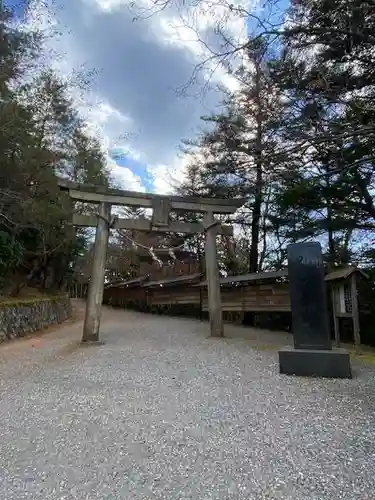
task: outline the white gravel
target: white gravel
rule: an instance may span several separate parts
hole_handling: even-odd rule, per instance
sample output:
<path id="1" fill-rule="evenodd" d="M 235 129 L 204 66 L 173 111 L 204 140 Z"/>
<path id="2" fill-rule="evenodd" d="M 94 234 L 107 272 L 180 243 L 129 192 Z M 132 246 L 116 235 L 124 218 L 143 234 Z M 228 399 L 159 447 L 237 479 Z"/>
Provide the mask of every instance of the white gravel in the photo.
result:
<path id="1" fill-rule="evenodd" d="M 79 327 L 67 327 L 56 334 L 43 337 L 41 344 L 35 347 L 15 341 L 12 347 L 0 347 L 0 499 L 72 500 L 211 499 L 375 500 L 375 369 L 368 367 L 357 367 L 354 380 L 324 380 L 279 376 L 276 352 L 258 351 L 251 348 L 248 342 L 238 339 L 207 339 L 208 324 L 190 320 L 159 317 L 119 311 L 106 311 L 102 325 L 105 346 L 78 348 L 71 341 L 81 335 Z"/>

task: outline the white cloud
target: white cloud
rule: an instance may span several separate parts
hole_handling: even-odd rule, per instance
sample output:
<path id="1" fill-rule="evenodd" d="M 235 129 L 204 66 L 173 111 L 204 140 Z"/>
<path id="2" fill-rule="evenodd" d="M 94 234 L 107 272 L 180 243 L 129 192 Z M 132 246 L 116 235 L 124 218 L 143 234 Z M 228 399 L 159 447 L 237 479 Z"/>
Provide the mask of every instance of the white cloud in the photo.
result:
<path id="1" fill-rule="evenodd" d="M 180 6 L 178 1 L 171 0 L 169 5 L 159 9 L 160 3 L 153 0 L 141 0 L 136 3 L 130 0 L 81 0 L 91 5 L 94 1 L 96 8 L 105 12 L 115 12 L 126 8 L 131 10 L 137 18 L 136 22 L 141 26 L 146 16 L 151 25 L 152 31 L 158 43 L 175 46 L 189 53 L 197 64 L 206 61 L 202 71 L 206 77 L 223 84 L 232 91 L 238 89 L 238 82 L 234 76 L 228 74 L 227 69 L 215 59 L 210 60 L 215 51 L 219 49 L 222 39 L 215 32 L 218 26 L 223 30 L 234 47 L 246 43 L 247 27 L 246 12 L 250 10 L 252 5 L 256 4 L 258 0 L 234 0 L 230 2 L 223 0 L 218 1 L 204 0 L 187 2 Z M 243 61 L 239 52 L 236 62 L 232 60 L 236 65 Z M 136 14 L 140 14 L 138 19 Z"/>
<path id="2" fill-rule="evenodd" d="M 115 137 L 116 132 L 121 133 L 130 129 L 131 125 L 131 119 L 125 116 L 118 110 L 113 108 L 108 102 L 98 101 L 96 105 L 89 104 L 88 98 L 84 104 L 79 103 L 78 108 L 87 125 L 87 131 L 94 136 L 102 138 L 103 147 L 107 150 L 116 147 L 118 148 L 125 147 L 121 142 L 121 136 Z"/>
<path id="3" fill-rule="evenodd" d="M 132 191 L 145 192 L 146 190 L 141 178 L 133 173 L 129 168 L 120 166 L 113 160 L 109 157 L 107 157 L 107 164 L 110 169 L 114 179 L 118 184 L 119 188 Z"/>
<path id="4" fill-rule="evenodd" d="M 158 194 L 172 194 L 174 190 L 173 187 L 173 181 L 171 177 L 171 170 L 169 166 L 163 165 L 156 165 L 152 166 L 148 166 L 148 170 L 153 180 L 154 191 Z"/>
<path id="5" fill-rule="evenodd" d="M 237 9 L 249 9 L 254 0 L 235 0 L 229 4 L 224 0 L 220 2 L 207 0 L 199 2 L 192 2 L 191 7 L 177 14 L 169 14 L 168 10 L 157 18 L 159 43 L 176 46 L 185 50 L 190 54 L 197 64 L 205 62 L 201 69 L 206 79 L 210 79 L 215 83 L 221 83 L 233 92 L 239 88 L 239 84 L 236 78 L 228 73 L 227 69 L 222 62 L 228 63 L 229 59 L 223 59 L 215 57 L 215 53 L 219 53 L 230 50 L 230 46 L 223 48 L 221 37 L 215 34 L 218 27 L 224 31 L 226 36 L 231 42 L 233 47 L 245 44 L 247 31 L 245 15 L 241 15 Z M 234 57 L 230 58 L 231 65 L 235 67 L 242 63 L 242 56 L 240 52 Z"/>
<path id="6" fill-rule="evenodd" d="M 186 178 L 186 168 L 189 163 L 189 158 L 185 155 L 183 156 L 176 156 L 175 160 L 171 164 L 167 165 L 161 164 L 149 165 L 147 169 L 153 179 L 154 189 L 157 194 L 172 194 Z"/>
<path id="7" fill-rule="evenodd" d="M 109 154 L 114 151 L 118 154 L 125 155 L 135 160 L 140 160 L 142 155 L 139 151 L 132 150 L 131 146 L 123 138 L 114 136 L 114 130 L 118 129 L 122 131 L 122 126 L 127 126 L 132 121 L 120 112 L 107 103 L 101 102 L 95 107 L 81 109 L 82 115 L 86 115 L 87 130 L 93 136 L 99 138 L 103 148 L 107 165 L 114 179 L 120 188 L 130 190 L 143 192 L 147 191 L 140 176 L 133 173 L 131 169 L 127 167 L 119 166 L 116 162 Z"/>
<path id="8" fill-rule="evenodd" d="M 176 150 L 180 140 L 194 134 L 199 123 L 199 117 L 220 101 L 220 95 L 213 91 L 205 101 L 205 109 L 199 99 L 177 99 L 174 90 L 188 81 L 195 64 L 207 56 L 207 50 L 194 36 L 194 31 L 182 25 L 184 21 L 198 30 L 201 37 L 215 47 L 216 41 L 212 34 L 215 23 L 226 16 L 229 4 L 224 0 L 217 2 L 203 0 L 201 7 L 193 2 L 183 10 L 176 9 L 176 3 L 150 18 L 132 22 L 131 0 L 66 0 L 62 8 L 55 10 L 52 0 L 35 0 L 31 8 L 32 16 L 29 22 L 43 29 L 47 26 L 58 30 L 62 33 L 59 39 L 49 39 L 47 51 L 56 70 L 69 81 L 77 69 L 94 68 L 98 70 L 92 86 L 83 90 L 76 86 L 72 88 L 72 95 L 87 122 L 89 131 L 100 139 L 107 154 L 108 164 L 114 175 L 126 189 L 145 190 L 144 182 L 128 168 L 120 167 L 109 157 L 112 151 L 137 160 L 147 166 L 147 171 L 153 180 L 154 190 L 161 193 L 170 193 L 176 181 L 181 181 L 186 160 L 177 158 Z M 246 33 L 245 17 L 233 15 L 227 19 L 226 29 L 234 40 L 243 40 Z M 233 89 L 237 83 L 220 65 L 215 72 L 215 79 Z M 142 0 L 136 3 L 137 7 L 152 7 L 152 0 Z M 245 5 L 254 0 L 235 0 L 233 6 Z M 213 68 L 208 65 L 205 75 Z M 200 90 L 197 86 L 192 91 Z"/>

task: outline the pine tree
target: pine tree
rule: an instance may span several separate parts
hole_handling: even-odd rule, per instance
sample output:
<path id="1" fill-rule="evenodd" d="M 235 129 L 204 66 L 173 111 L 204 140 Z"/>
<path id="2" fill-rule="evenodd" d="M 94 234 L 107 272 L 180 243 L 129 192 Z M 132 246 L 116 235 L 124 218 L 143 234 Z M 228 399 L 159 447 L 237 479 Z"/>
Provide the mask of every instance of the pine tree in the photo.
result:
<path id="1" fill-rule="evenodd" d="M 26 70 L 31 64 L 41 41 L 34 33 L 24 33 L 13 28 L 11 15 L 1 6 L 0 11 L 1 16 L 0 59 L 0 132 L 0 150 L 2 158 L 0 173 L 0 226 L 1 240 L 7 244 L 0 246 L 0 259 L 4 264 L 0 270 L 1 285 L 9 292 L 17 294 L 26 283 L 33 283 L 43 287 L 62 286 L 82 248 L 85 232 L 75 231 L 69 223 L 73 207 L 58 188 L 58 175 L 70 176 L 73 170 L 79 181 L 109 185 L 110 178 L 99 143 L 86 134 L 84 124 L 80 118 L 69 95 L 68 85 L 60 81 L 50 69 L 33 78 L 29 73 L 25 79 Z"/>
<path id="2" fill-rule="evenodd" d="M 278 168 L 274 158 L 278 140 L 275 124 L 284 107 L 273 78 L 272 68 L 275 63 L 273 55 L 269 52 L 266 40 L 258 39 L 248 44 L 246 64 L 237 71 L 237 76 L 241 81 L 241 90 L 227 97 L 221 114 L 204 117 L 204 121 L 212 127 L 204 133 L 197 143 L 189 142 L 188 146 L 200 147 L 205 161 L 200 163 L 193 162 L 189 172 L 193 169 L 199 172 L 200 191 L 208 195 L 222 197 L 244 197 L 248 199 L 243 213 L 237 216 L 235 221 L 241 225 L 250 240 L 248 266 L 249 272 L 257 272 L 263 265 L 267 255 L 267 244 L 268 220 Z"/>
<path id="3" fill-rule="evenodd" d="M 291 240 L 319 237 L 324 235 L 327 241 L 327 259 L 333 262 L 347 262 L 351 259 L 350 242 L 357 230 L 373 231 L 375 214 L 372 193 L 374 182 L 374 107 L 375 77 L 373 46 L 375 31 L 370 20 L 374 19 L 374 10 L 371 2 L 325 1 L 296 0 L 289 13 L 292 23 L 284 32 L 282 61 L 275 70 L 290 107 L 289 118 L 280 124 L 280 131 L 284 139 L 290 159 L 287 173 L 284 177 L 280 193 L 281 211 L 279 220 L 274 220 L 279 227 L 283 218 L 286 233 Z"/>

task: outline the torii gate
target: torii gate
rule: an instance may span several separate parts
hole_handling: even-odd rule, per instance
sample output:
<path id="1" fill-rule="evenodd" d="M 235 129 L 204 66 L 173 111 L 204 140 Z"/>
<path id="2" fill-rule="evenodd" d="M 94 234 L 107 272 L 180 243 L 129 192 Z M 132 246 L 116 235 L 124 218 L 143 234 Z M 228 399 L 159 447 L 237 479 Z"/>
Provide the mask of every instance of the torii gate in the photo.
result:
<path id="1" fill-rule="evenodd" d="M 223 326 L 221 300 L 216 241 L 216 234 L 233 235 L 233 228 L 227 225 L 223 225 L 215 219 L 214 214 L 232 214 L 245 203 L 245 199 L 226 199 L 174 196 L 165 196 L 148 193 L 143 193 L 81 184 L 65 180 L 59 180 L 59 188 L 68 192 L 71 200 L 94 204 L 98 204 L 98 212 L 97 216 L 73 214 L 73 226 L 96 227 L 91 279 L 89 284 L 82 342 L 98 342 L 102 301 L 103 297 L 106 259 L 110 229 L 129 229 L 143 231 L 186 233 L 194 234 L 206 232 L 205 251 L 206 275 L 208 290 L 208 305 L 211 336 L 220 337 L 224 335 Z M 111 205 L 117 205 L 148 208 L 153 210 L 152 220 L 142 219 L 127 219 L 111 217 Z M 187 223 L 170 221 L 170 211 L 187 211 L 204 213 L 204 223 Z"/>

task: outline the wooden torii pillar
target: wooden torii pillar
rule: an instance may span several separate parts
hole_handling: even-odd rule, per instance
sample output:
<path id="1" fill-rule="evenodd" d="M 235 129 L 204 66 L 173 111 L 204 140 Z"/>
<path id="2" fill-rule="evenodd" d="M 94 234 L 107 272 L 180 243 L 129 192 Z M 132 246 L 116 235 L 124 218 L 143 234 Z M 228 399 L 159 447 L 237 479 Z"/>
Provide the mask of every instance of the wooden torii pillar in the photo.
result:
<path id="1" fill-rule="evenodd" d="M 96 227 L 92 273 L 88 293 L 82 342 L 99 342 L 100 318 L 104 287 L 106 259 L 110 229 L 122 229 L 142 231 L 185 233 L 194 234 L 206 232 L 205 252 L 206 274 L 208 289 L 208 306 L 210 322 L 210 336 L 220 337 L 224 335 L 223 326 L 220 287 L 220 280 L 218 266 L 216 236 L 222 234 L 229 236 L 233 234 L 233 228 L 227 225 L 223 225 L 215 219 L 214 214 L 232 214 L 245 203 L 244 199 L 225 199 L 173 196 L 164 196 L 147 193 L 142 193 L 80 184 L 60 179 L 59 184 L 60 189 L 67 191 L 72 201 L 98 205 L 98 212 L 96 216 L 73 214 L 73 225 L 83 227 Z M 152 220 L 142 219 L 127 219 L 111 217 L 111 209 L 112 205 L 148 208 L 152 208 L 153 212 Z M 203 223 L 187 223 L 170 221 L 170 211 L 185 211 L 204 213 Z"/>

